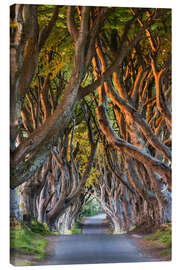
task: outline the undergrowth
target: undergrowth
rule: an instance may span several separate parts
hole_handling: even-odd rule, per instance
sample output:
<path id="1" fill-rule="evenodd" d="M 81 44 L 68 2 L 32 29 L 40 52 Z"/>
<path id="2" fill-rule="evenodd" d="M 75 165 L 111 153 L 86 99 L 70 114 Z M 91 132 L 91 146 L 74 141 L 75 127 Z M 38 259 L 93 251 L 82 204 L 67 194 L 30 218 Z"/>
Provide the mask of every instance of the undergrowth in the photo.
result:
<path id="1" fill-rule="evenodd" d="M 73 226 L 72 226 L 70 235 L 71 234 L 81 234 L 82 233 L 82 229 L 80 227 L 79 223 L 77 223 Z"/>
<path id="2" fill-rule="evenodd" d="M 166 256 L 170 255 L 171 253 L 172 238 L 172 234 L 171 223 L 166 223 L 168 224 L 164 224 L 159 228 L 152 234 L 144 237 L 145 240 L 151 240 L 153 242 L 157 242 L 163 245 L 165 250 L 161 251 L 161 255 Z"/>
<path id="3" fill-rule="evenodd" d="M 39 233 L 35 233 L 25 225 L 21 225 L 20 227 L 15 227 L 10 229 L 10 244 L 11 252 L 22 254 L 35 255 L 35 258 L 40 259 L 44 258 L 45 252 L 45 248 L 47 244 L 47 240 L 40 234 Z"/>
<path id="4" fill-rule="evenodd" d="M 32 225 L 31 228 L 30 228 L 21 222 L 16 222 L 16 225 L 10 227 L 10 245 L 11 257 L 17 258 L 15 257 L 22 254 L 28 255 L 32 255 L 36 259 L 43 259 L 45 255 L 45 249 L 48 241 L 45 237 L 45 235 L 49 234 L 53 234 L 48 229 L 47 225 L 32 221 Z"/>
<path id="5" fill-rule="evenodd" d="M 50 232 L 46 223 L 41 223 L 34 221 L 32 221 L 32 226 L 31 228 L 32 232 L 37 233 L 44 235 L 51 233 L 52 233 L 51 230 Z"/>

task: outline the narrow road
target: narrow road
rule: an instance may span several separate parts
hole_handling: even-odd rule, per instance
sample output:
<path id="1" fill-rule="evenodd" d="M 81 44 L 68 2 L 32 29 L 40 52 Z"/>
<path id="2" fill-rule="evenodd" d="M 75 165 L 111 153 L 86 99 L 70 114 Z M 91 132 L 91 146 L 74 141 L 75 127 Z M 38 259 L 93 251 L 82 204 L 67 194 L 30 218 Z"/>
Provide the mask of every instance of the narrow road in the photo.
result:
<path id="1" fill-rule="evenodd" d="M 84 219 L 83 234 L 79 235 L 69 235 L 53 236 L 49 236 L 49 242 L 47 250 L 47 255 L 45 259 L 40 265 L 54 265 L 77 264 L 84 264 L 107 263 L 134 262 L 140 262 L 155 261 L 153 258 L 143 255 L 139 248 L 135 244 L 134 242 L 125 235 L 111 235 L 107 234 L 108 230 L 108 225 L 105 221 L 105 215 L 98 215 L 100 216 L 91 217 Z"/>
<path id="2" fill-rule="evenodd" d="M 106 215 L 104 214 L 99 214 L 101 215 L 89 217 L 84 219 L 83 233 L 84 234 L 107 234 L 109 229 L 108 223 L 106 219 Z"/>

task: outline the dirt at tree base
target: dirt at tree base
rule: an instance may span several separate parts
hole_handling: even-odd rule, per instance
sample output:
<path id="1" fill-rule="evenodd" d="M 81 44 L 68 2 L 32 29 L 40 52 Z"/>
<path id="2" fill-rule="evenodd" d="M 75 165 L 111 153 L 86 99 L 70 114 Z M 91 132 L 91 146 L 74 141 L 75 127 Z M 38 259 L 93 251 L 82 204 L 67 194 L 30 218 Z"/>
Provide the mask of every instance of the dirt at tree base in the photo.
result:
<path id="1" fill-rule="evenodd" d="M 11 250 L 10 259 L 10 264 L 12 264 L 14 266 L 26 266 L 35 265 L 39 263 L 37 262 L 41 261 L 35 257 L 37 256 L 33 255 L 20 253 L 12 251 Z"/>
<path id="2" fill-rule="evenodd" d="M 135 242 L 135 243 L 141 250 L 145 255 L 148 255 L 154 258 L 156 258 L 160 260 L 161 261 L 171 261 L 171 254 L 169 255 L 162 255 L 162 252 L 166 250 L 167 249 L 162 243 L 155 241 L 143 239 L 147 236 L 149 237 L 153 235 L 157 230 L 161 228 L 161 226 L 159 225 L 153 225 L 141 224 L 141 225 L 130 232 L 127 233 L 127 236 Z"/>

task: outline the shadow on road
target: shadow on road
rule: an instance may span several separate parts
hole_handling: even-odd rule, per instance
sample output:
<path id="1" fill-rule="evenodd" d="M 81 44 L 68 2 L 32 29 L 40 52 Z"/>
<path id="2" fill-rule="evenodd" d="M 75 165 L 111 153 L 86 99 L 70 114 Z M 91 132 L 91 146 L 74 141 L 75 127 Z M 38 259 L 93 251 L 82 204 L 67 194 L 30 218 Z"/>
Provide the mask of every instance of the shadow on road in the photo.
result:
<path id="1" fill-rule="evenodd" d="M 96 216 L 88 217 L 83 220 L 82 229 L 82 233 L 85 234 L 105 234 L 109 233 L 110 227 L 105 214 L 103 214 Z"/>
<path id="2" fill-rule="evenodd" d="M 81 227 L 82 225 L 82 229 L 94 231 L 92 230 L 96 231 L 97 230 L 103 230 L 103 232 L 105 228 L 106 230 L 109 229 L 109 224 L 106 223 L 102 224 L 93 224 L 89 223 L 88 225 L 88 223 L 84 225 L 82 223 Z"/>

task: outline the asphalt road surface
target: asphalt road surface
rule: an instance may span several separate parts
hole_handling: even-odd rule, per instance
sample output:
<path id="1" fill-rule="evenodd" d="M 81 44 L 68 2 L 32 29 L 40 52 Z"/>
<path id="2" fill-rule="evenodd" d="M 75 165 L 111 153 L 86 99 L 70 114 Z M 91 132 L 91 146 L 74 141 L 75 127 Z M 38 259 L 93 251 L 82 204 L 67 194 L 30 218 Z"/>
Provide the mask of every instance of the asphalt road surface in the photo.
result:
<path id="1" fill-rule="evenodd" d="M 98 216 L 86 218 L 84 222 L 83 233 L 80 235 L 72 235 L 50 236 L 49 241 L 47 252 L 47 256 L 41 265 L 56 265 L 79 264 L 85 264 L 108 263 L 133 262 L 147 262 L 154 261 L 154 259 L 146 256 L 142 254 L 142 253 L 132 240 L 125 235 L 111 235 L 107 234 L 108 229 L 108 225 L 105 221 L 105 217 L 103 214 Z"/>

